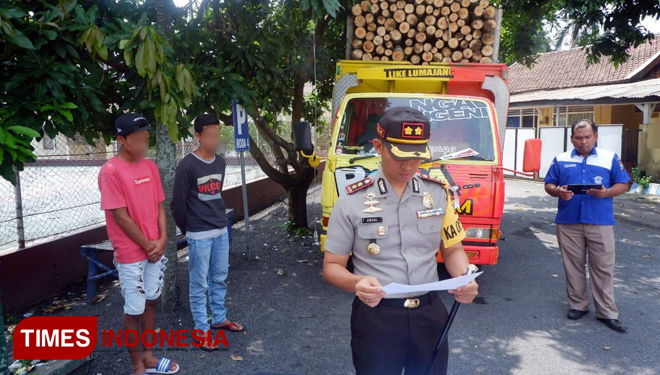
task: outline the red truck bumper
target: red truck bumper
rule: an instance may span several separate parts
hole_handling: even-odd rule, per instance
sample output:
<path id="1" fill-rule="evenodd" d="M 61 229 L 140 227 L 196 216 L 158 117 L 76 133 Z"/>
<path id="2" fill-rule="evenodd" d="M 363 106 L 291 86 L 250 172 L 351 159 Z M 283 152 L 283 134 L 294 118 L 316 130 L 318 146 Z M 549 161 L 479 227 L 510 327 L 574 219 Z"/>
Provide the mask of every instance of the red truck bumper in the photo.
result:
<path id="1" fill-rule="evenodd" d="M 480 265 L 493 265 L 497 264 L 499 255 L 499 247 L 496 245 L 479 245 L 465 244 L 464 242 L 463 246 L 471 264 Z M 437 259 L 439 263 L 443 263 L 444 261 L 442 258 L 441 252 L 438 252 Z"/>

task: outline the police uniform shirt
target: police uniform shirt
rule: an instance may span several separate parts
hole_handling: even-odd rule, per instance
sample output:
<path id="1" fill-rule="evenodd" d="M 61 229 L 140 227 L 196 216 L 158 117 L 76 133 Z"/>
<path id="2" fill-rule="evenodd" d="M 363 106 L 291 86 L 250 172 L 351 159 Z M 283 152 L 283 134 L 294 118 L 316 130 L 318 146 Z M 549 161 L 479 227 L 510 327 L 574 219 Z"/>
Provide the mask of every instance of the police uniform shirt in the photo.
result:
<path id="1" fill-rule="evenodd" d="M 560 186 L 575 184 L 598 184 L 608 188 L 617 183 L 628 183 L 630 178 L 617 154 L 611 151 L 594 147 L 591 153 L 584 159 L 575 149 L 558 155 L 553 161 L 545 178 L 545 184 L 550 183 Z M 612 197 L 599 198 L 586 194 L 575 194 L 568 202 L 559 198 L 556 224 L 578 224 L 615 225 L 613 210 L 613 201 Z"/>
<path id="2" fill-rule="evenodd" d="M 436 254 L 442 240 L 446 249 L 458 243 L 466 236 L 447 191 L 440 182 L 429 181 L 416 174 L 408 184 L 401 198 L 397 194 L 383 174 L 379 169 L 375 174 L 362 181 L 348 186 L 349 194 L 339 198 L 330 216 L 325 245 L 325 250 L 338 255 L 346 256 L 353 253 L 354 274 L 375 276 L 383 286 L 393 282 L 408 285 L 415 285 L 438 281 Z M 371 243 L 376 243 L 381 251 L 374 256 L 367 249 Z M 402 295 L 387 295 L 386 298 L 402 298 L 415 296 L 413 293 Z M 374 213 L 362 212 L 372 206 L 382 209 Z M 376 196 L 370 202 L 377 201 L 377 205 L 369 204 L 368 193 Z M 430 195 L 433 207 L 429 209 L 429 199 L 424 200 L 425 193 Z"/>

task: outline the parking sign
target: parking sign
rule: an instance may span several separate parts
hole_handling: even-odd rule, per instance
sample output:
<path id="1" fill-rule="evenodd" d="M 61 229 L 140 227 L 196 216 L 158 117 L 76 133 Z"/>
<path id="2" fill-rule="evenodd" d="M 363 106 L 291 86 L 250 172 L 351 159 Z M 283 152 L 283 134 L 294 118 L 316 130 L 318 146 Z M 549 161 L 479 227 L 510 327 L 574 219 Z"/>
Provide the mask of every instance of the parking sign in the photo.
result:
<path id="1" fill-rule="evenodd" d="M 248 151 L 250 146 L 249 145 L 249 137 L 248 118 L 246 109 L 237 101 L 235 99 L 232 103 L 233 121 L 234 125 L 235 151 Z"/>

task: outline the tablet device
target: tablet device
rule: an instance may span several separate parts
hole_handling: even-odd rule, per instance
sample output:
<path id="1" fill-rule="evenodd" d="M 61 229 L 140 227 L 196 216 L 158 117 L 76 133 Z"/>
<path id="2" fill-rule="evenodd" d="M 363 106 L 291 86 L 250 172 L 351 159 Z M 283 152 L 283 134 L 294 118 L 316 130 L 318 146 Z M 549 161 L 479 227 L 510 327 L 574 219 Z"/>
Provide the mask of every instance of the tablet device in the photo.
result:
<path id="1" fill-rule="evenodd" d="M 568 185 L 567 190 L 571 191 L 575 194 L 586 194 L 588 189 L 601 189 L 602 185 L 598 184 L 577 184 L 573 185 Z"/>

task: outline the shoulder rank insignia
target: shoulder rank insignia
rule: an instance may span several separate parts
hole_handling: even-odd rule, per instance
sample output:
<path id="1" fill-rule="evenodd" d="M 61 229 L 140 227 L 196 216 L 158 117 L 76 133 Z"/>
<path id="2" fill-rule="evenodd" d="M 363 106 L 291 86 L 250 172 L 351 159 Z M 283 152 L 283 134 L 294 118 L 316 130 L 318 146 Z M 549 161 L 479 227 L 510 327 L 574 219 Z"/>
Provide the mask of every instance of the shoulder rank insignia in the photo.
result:
<path id="1" fill-rule="evenodd" d="M 420 174 L 420 177 L 425 180 L 431 181 L 442 185 L 446 185 L 444 181 L 443 181 L 439 178 L 435 177 L 425 174 Z"/>
<path id="2" fill-rule="evenodd" d="M 373 184 L 375 182 L 370 178 L 368 177 L 364 179 L 355 183 L 347 185 L 346 190 L 349 195 L 354 193 L 360 190 Z"/>

